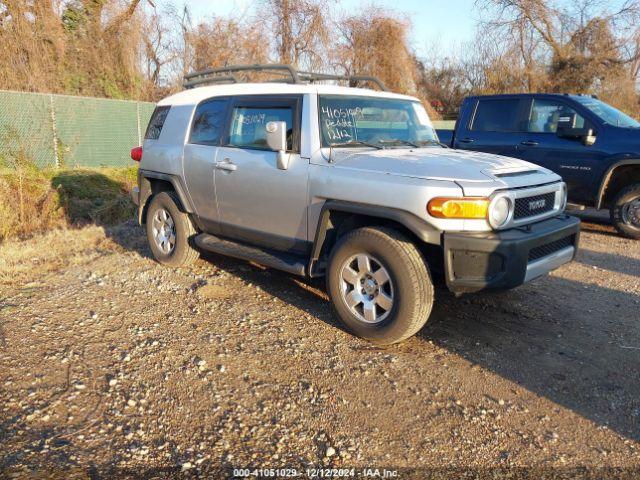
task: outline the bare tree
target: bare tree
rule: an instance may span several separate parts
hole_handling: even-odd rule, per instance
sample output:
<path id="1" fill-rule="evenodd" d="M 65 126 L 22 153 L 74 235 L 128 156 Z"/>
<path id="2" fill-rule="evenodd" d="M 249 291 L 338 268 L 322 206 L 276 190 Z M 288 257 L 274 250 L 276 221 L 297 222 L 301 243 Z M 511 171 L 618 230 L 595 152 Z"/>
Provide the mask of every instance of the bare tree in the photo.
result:
<path id="1" fill-rule="evenodd" d="M 22 0 L 7 0 L 0 3 L 0 88 L 36 91 L 44 91 L 47 87 L 60 90 L 59 79 L 65 71 L 60 60 L 65 57 L 65 37 L 63 28 L 53 9 L 52 4 L 48 2 L 29 2 Z"/>
<path id="2" fill-rule="evenodd" d="M 302 68 L 314 69 L 324 66 L 327 56 L 327 51 L 329 36 L 329 7 L 333 0 L 262 0 L 262 11 L 269 24 L 274 36 L 275 49 L 279 63 L 289 64 Z"/>
<path id="3" fill-rule="evenodd" d="M 268 38 L 259 23 L 247 23 L 231 18 L 214 18 L 206 23 L 201 23 L 187 34 L 188 41 L 193 53 L 192 68 L 196 70 L 233 64 L 242 64 L 265 63 L 268 57 Z"/>
<path id="4" fill-rule="evenodd" d="M 410 26 L 408 21 L 391 15 L 379 9 L 369 8 L 364 14 L 348 16 L 340 20 L 338 27 L 342 35 L 342 41 L 339 47 L 339 64 L 344 71 L 349 74 L 372 75 L 380 77 L 391 90 L 403 92 L 415 91 L 415 84 L 414 80 L 415 66 L 412 52 L 409 46 L 407 37 Z"/>
<path id="5" fill-rule="evenodd" d="M 570 3 L 562 3 L 549 0 L 478 0 L 477 4 L 483 9 L 485 18 L 481 25 L 481 31 L 484 36 L 508 39 L 512 52 L 518 52 L 511 75 L 523 75 L 528 90 L 570 91 L 580 93 L 598 93 L 606 96 L 615 90 L 626 89 L 625 99 L 626 105 L 617 104 L 634 113 L 638 108 L 635 85 L 640 71 L 640 0 L 625 0 L 615 11 L 606 3 L 599 0 L 581 0 Z M 618 85 L 614 90 L 611 85 Z M 621 101 L 619 94 L 616 101 Z"/>

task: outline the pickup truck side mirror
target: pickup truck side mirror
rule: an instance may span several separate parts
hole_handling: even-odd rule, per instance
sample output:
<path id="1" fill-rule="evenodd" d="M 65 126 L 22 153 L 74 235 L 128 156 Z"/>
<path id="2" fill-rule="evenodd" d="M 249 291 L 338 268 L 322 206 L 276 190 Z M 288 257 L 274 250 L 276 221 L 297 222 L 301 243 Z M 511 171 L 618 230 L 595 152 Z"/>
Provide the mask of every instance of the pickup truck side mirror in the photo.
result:
<path id="1" fill-rule="evenodd" d="M 286 122 L 280 121 L 271 121 L 266 124 L 266 139 L 268 147 L 273 151 L 277 152 L 277 168 L 283 170 L 287 170 L 289 166 L 289 155 L 286 151 L 287 147 L 287 138 L 286 140 L 287 131 Z"/>
<path id="2" fill-rule="evenodd" d="M 596 138 L 594 131 L 592 129 L 576 127 L 577 119 L 577 113 L 562 113 L 558 119 L 556 135 L 561 138 L 576 139 L 580 139 L 585 146 L 591 146 L 595 144 Z"/>
<path id="3" fill-rule="evenodd" d="M 586 133 L 583 137 L 583 142 L 585 146 L 590 146 L 594 145 L 596 141 L 596 137 L 595 133 L 592 129 L 588 129 Z"/>
<path id="4" fill-rule="evenodd" d="M 558 136 L 563 137 L 567 136 L 576 129 L 577 114 L 573 113 L 564 112 L 559 115 L 557 122 L 557 132 Z"/>

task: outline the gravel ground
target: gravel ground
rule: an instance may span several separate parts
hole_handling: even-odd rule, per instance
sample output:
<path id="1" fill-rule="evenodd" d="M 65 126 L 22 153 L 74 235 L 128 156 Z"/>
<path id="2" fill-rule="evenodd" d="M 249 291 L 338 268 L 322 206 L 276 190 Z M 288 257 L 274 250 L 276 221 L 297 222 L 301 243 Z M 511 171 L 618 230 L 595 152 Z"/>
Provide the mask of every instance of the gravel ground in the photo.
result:
<path id="1" fill-rule="evenodd" d="M 469 469 L 481 474 L 515 472 L 574 476 L 577 472 L 597 478 L 640 474 L 640 243 L 617 237 L 609 225 L 585 222 L 579 259 L 548 276 L 507 293 L 470 295 L 459 298 L 438 290 L 434 313 L 422 332 L 400 345 L 381 350 L 343 331 L 332 313 L 321 283 L 300 281 L 285 274 L 217 256 L 208 256 L 189 269 L 170 270 L 151 261 L 142 230 L 131 223 L 104 231 L 97 227 L 53 232 L 33 240 L 0 245 L 0 477 L 27 477 L 45 474 L 62 478 L 224 476 L 233 468 L 295 467 L 306 476 L 305 467 L 340 467 L 397 469 L 397 478 L 446 478 Z"/>

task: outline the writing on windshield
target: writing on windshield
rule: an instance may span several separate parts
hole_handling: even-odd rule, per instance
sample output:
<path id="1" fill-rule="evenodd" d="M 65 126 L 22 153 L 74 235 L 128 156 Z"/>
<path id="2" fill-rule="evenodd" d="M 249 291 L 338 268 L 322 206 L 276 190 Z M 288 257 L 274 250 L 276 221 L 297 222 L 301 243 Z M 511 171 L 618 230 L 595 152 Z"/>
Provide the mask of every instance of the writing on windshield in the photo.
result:
<path id="1" fill-rule="evenodd" d="M 415 144 L 434 142 L 437 138 L 427 114 L 422 105 L 414 101 L 371 97 L 336 95 L 320 96 L 320 105 L 319 118 L 321 129 L 323 146 L 364 146 L 368 144 L 383 145 L 387 147 L 394 145 L 403 146 Z"/>

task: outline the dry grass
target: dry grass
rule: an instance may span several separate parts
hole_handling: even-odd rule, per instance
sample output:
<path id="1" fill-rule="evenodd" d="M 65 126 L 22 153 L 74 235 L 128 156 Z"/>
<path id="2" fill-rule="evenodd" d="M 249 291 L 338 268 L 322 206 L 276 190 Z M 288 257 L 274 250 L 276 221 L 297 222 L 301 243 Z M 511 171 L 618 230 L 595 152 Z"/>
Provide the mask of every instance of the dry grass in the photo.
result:
<path id="1" fill-rule="evenodd" d="M 64 224 L 64 211 L 60 208 L 58 192 L 51 187 L 50 179 L 44 172 L 19 170 L 0 175 L 0 219 L 0 241 L 6 238 L 15 237 L 21 237 L 58 226 Z"/>
<path id="2" fill-rule="evenodd" d="M 61 228 L 50 231 L 36 237 L 25 240 L 12 239 L 0 244 L 0 286 L 21 284 L 38 276 L 33 273 L 44 274 L 65 267 L 84 264 L 100 255 L 106 250 L 113 250 L 117 248 L 117 244 L 106 235 L 104 228 L 93 225 L 81 229 Z M 29 287 L 28 283 L 22 286 Z"/>
<path id="3" fill-rule="evenodd" d="M 22 166 L 11 170 L 7 169 L 0 173 L 0 242 L 10 238 L 24 238 L 56 228 L 92 223 L 100 225 L 113 225 L 132 218 L 135 208 L 129 197 L 129 193 L 136 180 L 136 168 L 118 169 L 114 168 L 94 170 L 41 170 L 31 166 Z"/>

